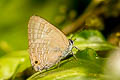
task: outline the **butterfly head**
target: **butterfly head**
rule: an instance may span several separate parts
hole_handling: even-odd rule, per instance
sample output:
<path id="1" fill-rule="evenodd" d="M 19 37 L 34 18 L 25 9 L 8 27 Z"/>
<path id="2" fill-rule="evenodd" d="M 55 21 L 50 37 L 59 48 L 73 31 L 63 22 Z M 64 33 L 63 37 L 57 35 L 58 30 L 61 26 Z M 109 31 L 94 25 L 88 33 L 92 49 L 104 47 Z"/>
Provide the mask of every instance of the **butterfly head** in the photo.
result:
<path id="1" fill-rule="evenodd" d="M 72 46 L 73 45 L 75 40 L 77 39 L 73 37 L 75 36 L 73 35 L 72 34 L 70 40 L 69 38 L 69 42 Z M 73 40 L 73 38 L 74 38 L 74 39 Z"/>
<path id="2" fill-rule="evenodd" d="M 72 39 L 71 39 L 69 39 L 70 44 L 72 44 L 73 46 L 74 42 Z"/>

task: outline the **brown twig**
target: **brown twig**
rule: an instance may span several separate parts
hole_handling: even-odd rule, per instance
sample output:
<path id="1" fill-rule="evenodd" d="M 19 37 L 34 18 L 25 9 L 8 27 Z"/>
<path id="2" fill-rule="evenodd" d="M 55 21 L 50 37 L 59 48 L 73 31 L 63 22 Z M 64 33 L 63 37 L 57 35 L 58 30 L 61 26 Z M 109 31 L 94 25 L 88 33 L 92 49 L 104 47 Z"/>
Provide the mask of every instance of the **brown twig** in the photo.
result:
<path id="1" fill-rule="evenodd" d="M 95 15 L 99 15 L 104 12 L 105 8 L 104 10 L 104 7 L 101 7 L 96 9 L 96 6 L 101 2 L 97 3 L 95 1 L 97 0 L 92 0 L 92 1 L 88 6 L 88 7 L 80 17 L 78 17 L 78 19 L 73 22 L 73 23 L 68 25 L 61 30 L 67 35 L 72 32 L 76 31 L 78 28 L 78 30 L 83 28 L 84 26 L 83 25 L 86 19 L 90 16 L 94 14 Z"/>

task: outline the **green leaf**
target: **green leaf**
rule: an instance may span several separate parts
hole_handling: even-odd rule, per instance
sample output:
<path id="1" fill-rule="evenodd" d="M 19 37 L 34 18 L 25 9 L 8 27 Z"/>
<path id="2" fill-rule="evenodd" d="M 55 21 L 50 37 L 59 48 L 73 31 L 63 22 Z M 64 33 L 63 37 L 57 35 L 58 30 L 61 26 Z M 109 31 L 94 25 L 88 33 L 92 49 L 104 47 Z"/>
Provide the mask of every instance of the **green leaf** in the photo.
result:
<path id="1" fill-rule="evenodd" d="M 15 77 L 12 75 L 15 75 L 19 72 L 21 72 L 25 70 L 27 68 L 31 66 L 28 53 L 27 51 L 17 51 L 15 52 L 14 52 L 7 54 L 4 56 L 0 58 L 0 79 L 8 79 L 12 77 L 12 76 Z"/>
<path id="2" fill-rule="evenodd" d="M 101 66 L 103 65 L 103 61 L 102 59 L 97 57 L 96 59 L 96 54 L 97 56 L 96 52 L 92 49 L 89 49 L 88 47 L 88 49 L 81 51 L 76 54 L 77 60 L 73 57 L 70 58 L 66 60 L 60 62 L 60 66 L 59 67 L 55 67 L 48 70 L 49 71 L 38 72 L 33 75 L 26 80 L 89 80 L 87 79 L 91 80 L 93 79 L 95 80 L 99 80 L 100 78 L 101 73 L 102 75 L 102 68 Z"/>
<path id="3" fill-rule="evenodd" d="M 1 80 L 8 79 L 13 75 L 16 70 L 17 66 L 19 65 L 20 61 L 18 58 L 0 58 L 0 78 Z"/>
<path id="4" fill-rule="evenodd" d="M 96 52 L 95 52 L 91 49 L 87 48 L 87 49 L 83 51 L 79 51 L 76 53 L 77 57 L 79 57 L 80 59 L 93 60 L 97 60 L 95 59 L 99 56 L 97 56 Z M 79 55 L 79 53 L 80 53 L 80 54 Z"/>
<path id="5" fill-rule="evenodd" d="M 99 31 L 95 30 L 83 30 L 85 31 L 77 32 L 74 34 L 73 35 L 74 37 L 72 38 L 77 40 L 74 41 L 74 45 L 80 49 L 80 50 L 84 50 L 86 48 L 91 48 L 97 51 L 110 50 L 116 47 L 107 42 L 103 36 Z M 70 36 L 69 37 L 70 39 Z"/>

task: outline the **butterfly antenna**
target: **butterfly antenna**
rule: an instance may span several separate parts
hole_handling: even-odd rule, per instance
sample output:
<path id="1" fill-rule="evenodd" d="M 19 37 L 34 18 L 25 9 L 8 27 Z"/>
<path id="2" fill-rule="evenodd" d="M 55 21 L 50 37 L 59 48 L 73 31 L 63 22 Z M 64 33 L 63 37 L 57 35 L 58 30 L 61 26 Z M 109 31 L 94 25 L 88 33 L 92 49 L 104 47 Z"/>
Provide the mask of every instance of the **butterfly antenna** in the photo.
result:
<path id="1" fill-rule="evenodd" d="M 74 42 L 76 39 L 77 38 L 73 39 L 74 36 L 73 33 L 70 39 Z M 85 25 L 83 28 L 82 27 L 80 31 L 85 30 Z"/>
<path id="2" fill-rule="evenodd" d="M 73 33 L 70 39 L 72 40 L 74 36 Z"/>
<path id="3" fill-rule="evenodd" d="M 73 43 L 76 39 L 76 38 L 73 40 Z"/>
<path id="4" fill-rule="evenodd" d="M 70 39 L 74 42 L 76 39 L 77 38 L 73 39 L 74 35 L 72 35 Z"/>

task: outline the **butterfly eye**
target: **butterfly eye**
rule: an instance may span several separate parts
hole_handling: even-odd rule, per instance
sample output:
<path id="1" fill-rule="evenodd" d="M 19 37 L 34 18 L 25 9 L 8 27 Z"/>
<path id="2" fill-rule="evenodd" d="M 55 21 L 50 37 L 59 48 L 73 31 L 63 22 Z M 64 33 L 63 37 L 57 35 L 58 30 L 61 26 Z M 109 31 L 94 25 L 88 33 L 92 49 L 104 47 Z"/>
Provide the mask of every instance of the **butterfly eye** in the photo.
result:
<path id="1" fill-rule="evenodd" d="M 73 43 L 73 40 L 69 39 L 70 43 L 74 44 Z"/>
<path id="2" fill-rule="evenodd" d="M 39 63 L 37 62 L 39 61 L 35 61 L 35 64 Z"/>

